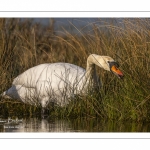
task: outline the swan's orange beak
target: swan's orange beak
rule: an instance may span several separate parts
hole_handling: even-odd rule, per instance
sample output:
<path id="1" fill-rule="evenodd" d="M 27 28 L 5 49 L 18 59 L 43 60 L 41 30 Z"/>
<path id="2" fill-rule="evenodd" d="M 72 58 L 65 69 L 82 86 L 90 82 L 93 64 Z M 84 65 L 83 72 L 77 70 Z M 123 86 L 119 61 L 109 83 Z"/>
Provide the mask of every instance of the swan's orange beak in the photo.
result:
<path id="1" fill-rule="evenodd" d="M 123 74 L 114 64 L 111 68 L 111 71 L 120 78 L 123 78 L 124 75 Z"/>

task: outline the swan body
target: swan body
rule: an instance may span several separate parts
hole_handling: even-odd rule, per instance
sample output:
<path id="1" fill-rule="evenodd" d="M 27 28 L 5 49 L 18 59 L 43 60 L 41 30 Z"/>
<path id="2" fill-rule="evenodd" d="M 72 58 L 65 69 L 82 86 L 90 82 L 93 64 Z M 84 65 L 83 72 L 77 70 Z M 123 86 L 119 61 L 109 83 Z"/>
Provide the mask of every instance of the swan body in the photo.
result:
<path id="1" fill-rule="evenodd" d="M 88 57 L 87 61 L 87 65 L 86 69 L 80 67 L 73 64 L 65 63 L 52 63 L 42 64 L 31 68 L 27 70 L 18 76 L 13 80 L 12 87 L 11 87 L 0 95 L 5 98 L 7 98 L 18 99 L 25 103 L 36 104 L 37 100 L 41 104 L 43 108 L 46 107 L 47 102 L 53 102 L 61 106 L 64 106 L 69 103 L 69 99 L 75 95 L 76 94 L 84 94 L 88 93 L 88 90 L 98 86 L 98 79 L 96 74 L 95 65 L 96 65 L 104 69 L 104 70 L 111 71 L 120 78 L 124 76 L 118 68 L 117 64 L 111 57 L 107 56 L 102 56 L 94 54 L 92 54 Z"/>

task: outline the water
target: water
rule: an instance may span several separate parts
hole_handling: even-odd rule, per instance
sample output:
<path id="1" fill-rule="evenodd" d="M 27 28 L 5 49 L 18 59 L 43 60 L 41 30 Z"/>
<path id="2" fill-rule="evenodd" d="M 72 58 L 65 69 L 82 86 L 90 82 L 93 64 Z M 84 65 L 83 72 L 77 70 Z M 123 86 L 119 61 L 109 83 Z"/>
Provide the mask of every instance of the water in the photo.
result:
<path id="1" fill-rule="evenodd" d="M 0 132 L 84 132 L 82 133 L 87 132 L 150 132 L 150 123 L 146 123 L 140 122 L 141 123 L 133 122 L 124 122 L 104 121 L 96 119 L 86 118 L 74 119 L 70 120 L 66 119 L 59 120 L 61 119 L 45 119 L 33 118 L 29 118 L 27 119 L 8 121 L 8 119 L 1 119 L 0 122 Z"/>

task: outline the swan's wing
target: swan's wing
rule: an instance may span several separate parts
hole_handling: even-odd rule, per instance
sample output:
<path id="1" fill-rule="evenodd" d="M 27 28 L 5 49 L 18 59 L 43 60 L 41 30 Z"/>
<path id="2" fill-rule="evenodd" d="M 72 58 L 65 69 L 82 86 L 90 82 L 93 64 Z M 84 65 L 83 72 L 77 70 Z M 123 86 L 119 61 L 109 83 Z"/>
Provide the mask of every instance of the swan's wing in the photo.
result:
<path id="1" fill-rule="evenodd" d="M 61 81 L 61 84 L 68 82 L 68 83 L 73 85 L 76 82 L 78 82 L 83 78 L 85 71 L 86 70 L 78 66 L 72 64 L 66 63 L 54 63 L 52 64 L 45 64 L 39 65 L 29 69 L 14 79 L 13 84 L 14 85 L 21 85 L 25 87 L 31 88 L 35 88 L 37 83 L 37 82 L 41 81 L 45 81 L 49 82 L 53 84 L 53 83 L 58 85 Z"/>

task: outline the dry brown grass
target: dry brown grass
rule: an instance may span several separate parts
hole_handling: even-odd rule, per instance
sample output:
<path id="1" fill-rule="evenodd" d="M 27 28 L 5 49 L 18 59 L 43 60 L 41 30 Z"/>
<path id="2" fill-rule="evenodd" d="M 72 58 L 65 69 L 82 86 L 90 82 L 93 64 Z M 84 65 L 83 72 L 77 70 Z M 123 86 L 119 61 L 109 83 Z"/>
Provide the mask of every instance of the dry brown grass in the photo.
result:
<path id="1" fill-rule="evenodd" d="M 0 19 L 0 80 L 1 78 L 0 87 L 1 92 L 10 87 L 10 86 L 14 77 L 31 67 L 43 63 L 66 62 L 75 64 L 85 68 L 86 66 L 86 60 L 89 54 L 94 53 L 101 55 L 108 55 L 115 59 L 120 63 L 120 67 L 123 71 L 125 75 L 124 80 L 120 80 L 110 73 L 97 68 L 98 73 L 103 82 L 103 86 L 101 90 L 91 96 L 81 98 L 77 98 L 76 103 L 70 103 L 67 108 L 53 108 L 51 115 L 72 117 L 73 116 L 79 117 L 80 116 L 101 117 L 106 119 L 135 120 L 144 120 L 149 121 L 150 117 L 150 93 L 149 95 L 150 87 L 150 25 L 150 19 L 122 19 L 122 22 L 116 22 L 115 19 L 110 23 L 99 20 L 100 24 L 96 23 L 90 24 L 91 28 L 91 31 L 83 32 L 72 24 L 72 27 L 76 29 L 78 33 L 72 34 L 66 30 L 62 30 L 62 34 L 60 35 L 55 32 L 53 28 L 55 24 L 51 23 L 48 27 L 43 27 L 39 24 L 34 24 L 30 21 L 27 20 L 22 22 L 18 19 Z M 6 102 L 5 104 L 1 104 L 1 114 L 6 113 L 9 115 L 10 102 Z M 24 112 L 28 107 L 23 104 L 13 105 L 17 109 L 14 111 Z M 39 109 L 34 109 L 34 111 L 39 111 Z"/>

